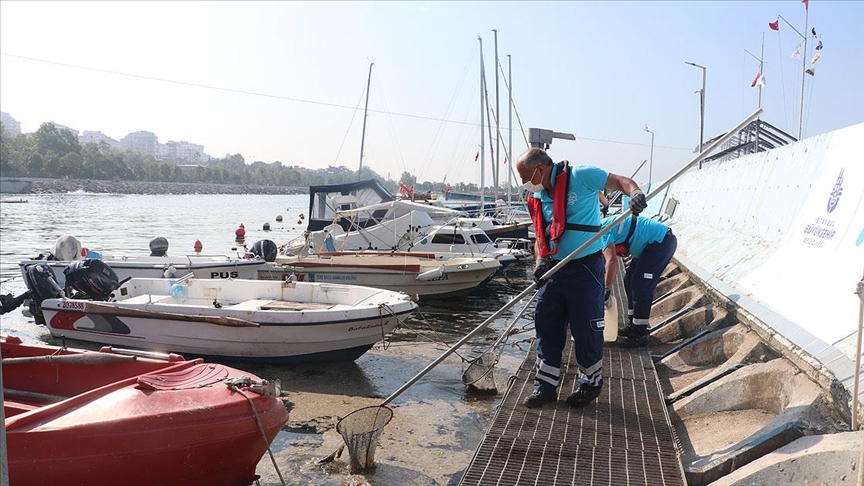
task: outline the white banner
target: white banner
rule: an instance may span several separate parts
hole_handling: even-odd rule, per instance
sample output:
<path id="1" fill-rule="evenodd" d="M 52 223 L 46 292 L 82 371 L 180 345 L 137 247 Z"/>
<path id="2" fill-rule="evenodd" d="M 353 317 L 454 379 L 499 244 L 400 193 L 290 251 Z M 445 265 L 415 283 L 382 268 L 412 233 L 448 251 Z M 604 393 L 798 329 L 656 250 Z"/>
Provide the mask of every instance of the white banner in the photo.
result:
<path id="1" fill-rule="evenodd" d="M 774 310 L 829 344 L 833 344 L 857 331 L 859 300 L 854 293 L 855 287 L 864 274 L 864 161 L 861 148 L 864 137 L 864 123 L 835 133 L 826 152 L 818 178 L 810 187 L 807 200 L 775 252 L 758 268 L 740 280 L 740 285 Z M 808 343 L 795 343 L 803 347 Z"/>

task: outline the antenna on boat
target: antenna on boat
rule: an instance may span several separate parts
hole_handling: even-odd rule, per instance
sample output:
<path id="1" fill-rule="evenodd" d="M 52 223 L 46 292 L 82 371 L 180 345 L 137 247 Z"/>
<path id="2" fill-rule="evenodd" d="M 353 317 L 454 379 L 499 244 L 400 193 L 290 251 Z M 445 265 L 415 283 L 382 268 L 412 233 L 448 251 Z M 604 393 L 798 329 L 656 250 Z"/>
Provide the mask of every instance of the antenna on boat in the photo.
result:
<path id="1" fill-rule="evenodd" d="M 365 102 L 364 115 L 361 140 L 360 159 L 358 174 L 358 182 L 362 177 L 361 173 L 362 171 L 363 161 L 365 142 L 365 136 L 367 117 L 368 110 L 369 92 L 370 87 L 371 83 L 371 78 L 372 68 L 374 65 L 374 63 L 370 62 L 369 71 L 367 82 L 366 98 Z"/>
<path id="2" fill-rule="evenodd" d="M 529 128 L 529 143 L 531 147 L 543 148 L 542 149 L 547 151 L 553 139 L 575 140 L 575 135 L 569 133 L 557 132 L 547 129 L 533 128 Z"/>

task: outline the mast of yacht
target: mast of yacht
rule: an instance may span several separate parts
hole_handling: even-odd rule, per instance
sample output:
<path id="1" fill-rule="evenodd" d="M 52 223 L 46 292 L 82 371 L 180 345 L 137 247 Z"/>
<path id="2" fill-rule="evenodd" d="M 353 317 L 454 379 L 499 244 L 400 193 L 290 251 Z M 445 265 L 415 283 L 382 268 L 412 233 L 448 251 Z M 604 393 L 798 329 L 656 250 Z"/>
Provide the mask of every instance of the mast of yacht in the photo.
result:
<path id="1" fill-rule="evenodd" d="M 491 29 L 494 34 L 495 58 L 495 80 L 496 96 L 495 119 L 496 129 L 494 161 L 494 191 L 493 200 L 497 200 L 499 184 L 500 142 L 500 107 L 499 84 L 499 79 L 498 68 L 499 64 L 498 51 L 498 42 L 497 29 Z M 490 140 L 490 147 L 491 145 L 491 138 Z"/>
<path id="2" fill-rule="evenodd" d="M 508 116 L 508 145 L 507 166 L 508 164 L 507 173 L 508 178 L 507 191 L 507 197 L 508 209 L 511 204 L 511 185 L 512 177 L 511 179 L 512 170 L 510 170 L 513 164 L 512 159 L 513 152 L 512 151 L 512 109 L 513 105 L 512 96 L 512 62 L 511 55 L 507 54 L 508 62 L 508 76 L 509 82 L 508 91 L 509 95 Z"/>
<path id="3" fill-rule="evenodd" d="M 479 35 L 478 40 L 480 44 L 480 162 L 481 172 L 480 203 L 481 211 L 485 204 L 485 156 L 484 133 L 484 120 L 483 120 L 485 112 L 485 80 L 483 54 L 482 39 Z"/>
<path id="4" fill-rule="evenodd" d="M 364 153 L 365 143 L 366 122 L 367 122 L 368 111 L 369 91 L 371 83 L 371 78 L 372 68 L 374 64 L 370 62 L 369 71 L 367 82 L 366 96 L 362 132 L 361 141 L 360 156 L 360 160 L 358 172 L 358 182 L 362 177 L 362 170 Z"/>

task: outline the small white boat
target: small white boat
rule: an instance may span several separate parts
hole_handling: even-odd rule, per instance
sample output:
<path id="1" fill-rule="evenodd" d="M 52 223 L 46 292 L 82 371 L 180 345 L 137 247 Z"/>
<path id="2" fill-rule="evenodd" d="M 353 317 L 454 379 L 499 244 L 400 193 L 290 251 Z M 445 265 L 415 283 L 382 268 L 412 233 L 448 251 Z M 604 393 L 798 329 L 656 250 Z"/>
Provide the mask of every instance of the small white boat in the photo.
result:
<path id="1" fill-rule="evenodd" d="M 298 281 L 342 283 L 367 286 L 404 292 L 424 298 L 429 297 L 441 298 L 467 294 L 490 279 L 501 266 L 498 260 L 489 256 L 455 257 L 440 261 L 434 254 L 395 252 L 354 251 L 350 252 L 327 252 L 304 256 L 277 256 L 275 262 L 258 271 L 258 280 L 282 280 L 295 277 Z"/>
<path id="2" fill-rule="evenodd" d="M 185 277 L 171 285 L 167 279 L 134 278 L 118 286 L 116 277 L 105 278 L 105 266 L 92 263 L 92 272 L 69 279 L 78 293 L 72 298 L 58 296 L 59 288 L 44 285 L 45 267 L 30 267 L 26 280 L 35 300 L 40 302 L 36 308 L 37 323 L 42 319 L 52 335 L 85 341 L 191 355 L 271 362 L 350 361 L 360 356 L 389 333 L 417 307 L 407 294 L 392 291 L 349 285 L 304 282 L 196 279 Z"/>
<path id="3" fill-rule="evenodd" d="M 209 279 L 254 279 L 258 270 L 265 264 L 264 260 L 236 258 L 223 255 L 197 255 L 171 256 L 100 256 L 100 259 L 110 266 L 121 280 L 128 277 L 135 278 L 163 278 L 167 272 L 178 278 L 189 273 L 193 273 L 195 277 Z M 31 259 L 20 261 L 19 266 L 23 277 L 27 266 L 39 263 L 44 263 L 51 267 L 55 274 L 57 282 L 62 288 L 65 284 L 65 276 L 63 270 L 73 261 Z"/>

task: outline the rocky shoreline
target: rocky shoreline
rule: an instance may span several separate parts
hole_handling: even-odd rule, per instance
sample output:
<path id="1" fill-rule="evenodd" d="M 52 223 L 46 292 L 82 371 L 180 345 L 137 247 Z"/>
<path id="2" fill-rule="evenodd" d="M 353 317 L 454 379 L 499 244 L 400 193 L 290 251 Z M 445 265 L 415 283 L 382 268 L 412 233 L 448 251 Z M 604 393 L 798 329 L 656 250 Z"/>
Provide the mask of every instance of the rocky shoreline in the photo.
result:
<path id="1" fill-rule="evenodd" d="M 308 194 L 308 187 L 288 186 L 272 186 L 228 184 L 152 182 L 56 179 L 38 179 L 32 181 L 24 194 L 41 194 L 66 193 L 80 191 L 91 193 L 134 194 L 255 194 L 280 195 Z"/>

